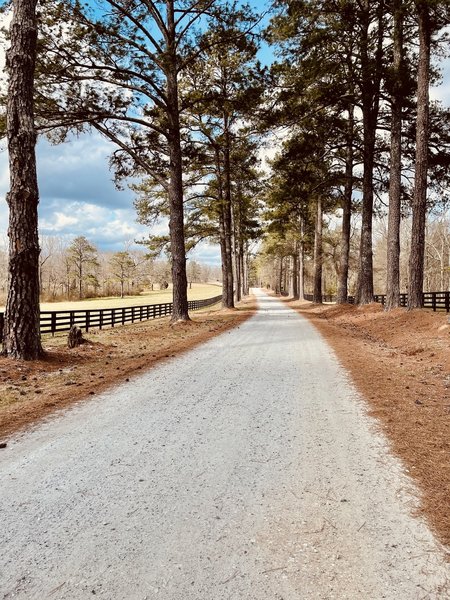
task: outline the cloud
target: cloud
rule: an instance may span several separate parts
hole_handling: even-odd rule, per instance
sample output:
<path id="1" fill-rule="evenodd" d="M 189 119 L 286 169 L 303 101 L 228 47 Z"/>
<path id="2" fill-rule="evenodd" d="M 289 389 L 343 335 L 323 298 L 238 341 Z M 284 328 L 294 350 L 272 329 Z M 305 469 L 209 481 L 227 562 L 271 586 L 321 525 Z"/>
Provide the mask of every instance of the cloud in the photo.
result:
<path id="1" fill-rule="evenodd" d="M 210 244 L 206 242 L 202 242 L 194 249 L 188 254 L 188 260 L 195 261 L 204 264 L 212 266 L 218 266 L 221 264 L 220 251 L 217 245 Z"/>
<path id="2" fill-rule="evenodd" d="M 114 147 L 98 136 L 86 134 L 61 145 L 56 146 L 41 138 L 36 148 L 40 199 L 39 208 L 39 230 L 42 235 L 56 235 L 67 238 L 84 235 L 101 249 L 116 250 L 123 249 L 123 244 L 148 235 L 148 229 L 136 222 L 136 215 L 133 205 L 133 193 L 127 188 L 122 191 L 116 189 L 112 181 L 112 175 L 108 167 L 108 156 Z M 0 236 L 6 232 L 8 213 L 5 197 L 9 187 L 8 158 L 7 152 L 0 152 Z"/>
<path id="3" fill-rule="evenodd" d="M 37 156 L 38 178 L 41 198 L 85 202 L 102 206 L 116 208 L 126 208 L 132 206 L 133 194 L 128 188 L 122 191 L 117 190 L 113 182 L 113 175 L 109 169 L 108 162 L 110 153 L 114 150 L 114 146 L 96 135 L 86 134 L 63 144 L 52 145 L 46 140 L 40 140 L 37 147 Z"/>

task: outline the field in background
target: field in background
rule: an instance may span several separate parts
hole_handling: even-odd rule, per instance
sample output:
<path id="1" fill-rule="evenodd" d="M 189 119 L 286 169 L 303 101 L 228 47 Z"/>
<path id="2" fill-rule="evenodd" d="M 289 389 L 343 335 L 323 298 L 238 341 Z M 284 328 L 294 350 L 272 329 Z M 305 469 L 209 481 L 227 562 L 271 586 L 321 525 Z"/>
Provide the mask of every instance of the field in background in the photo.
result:
<path id="1" fill-rule="evenodd" d="M 118 297 L 95 298 L 78 301 L 54 302 L 49 302 L 41 303 L 41 311 L 50 311 L 83 310 L 105 308 L 119 308 L 127 306 L 137 306 L 172 302 L 172 285 L 166 290 L 158 290 L 145 292 L 141 294 L 133 296 L 127 296 L 122 299 Z M 188 290 L 188 300 L 197 300 L 210 298 L 220 295 L 222 287 L 221 284 L 208 284 L 192 283 L 192 288 Z M 0 312 L 5 311 L 2 305 Z"/>

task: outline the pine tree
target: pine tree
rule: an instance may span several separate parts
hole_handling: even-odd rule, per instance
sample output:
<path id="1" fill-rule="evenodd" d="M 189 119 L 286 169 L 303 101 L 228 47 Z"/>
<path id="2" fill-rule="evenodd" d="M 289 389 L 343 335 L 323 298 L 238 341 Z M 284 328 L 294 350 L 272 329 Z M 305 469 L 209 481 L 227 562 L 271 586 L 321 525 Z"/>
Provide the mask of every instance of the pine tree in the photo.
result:
<path id="1" fill-rule="evenodd" d="M 10 172 L 10 190 L 7 196 L 9 211 L 9 246 L 8 291 L 3 332 L 3 353 L 9 357 L 27 360 L 39 359 L 43 353 L 40 336 L 39 277 L 39 249 L 37 208 L 39 195 L 37 182 L 35 150 L 36 138 L 34 123 L 34 101 L 33 96 L 37 33 L 35 0 L 13 0 L 13 17 L 10 30 L 10 47 L 7 53 L 7 68 L 9 76 L 7 108 L 7 132 Z"/>

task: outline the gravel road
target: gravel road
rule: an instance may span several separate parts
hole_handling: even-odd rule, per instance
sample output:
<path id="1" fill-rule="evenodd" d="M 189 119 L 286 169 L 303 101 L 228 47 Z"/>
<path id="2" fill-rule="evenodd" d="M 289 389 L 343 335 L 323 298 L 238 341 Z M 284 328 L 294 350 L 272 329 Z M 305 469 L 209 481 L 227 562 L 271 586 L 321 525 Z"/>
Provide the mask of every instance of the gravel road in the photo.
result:
<path id="1" fill-rule="evenodd" d="M 415 503 L 413 486 L 366 414 L 364 406 L 329 347 L 309 323 L 279 301 L 256 290 L 261 308 L 256 315 L 239 327 L 45 423 L 11 441 L 0 453 L 1 494 L 0 503 L 0 598 L 79 600 L 96 596 L 113 600 L 238 600 L 389 599 L 402 600 L 450 598 L 450 568 L 425 524 L 410 515 Z"/>

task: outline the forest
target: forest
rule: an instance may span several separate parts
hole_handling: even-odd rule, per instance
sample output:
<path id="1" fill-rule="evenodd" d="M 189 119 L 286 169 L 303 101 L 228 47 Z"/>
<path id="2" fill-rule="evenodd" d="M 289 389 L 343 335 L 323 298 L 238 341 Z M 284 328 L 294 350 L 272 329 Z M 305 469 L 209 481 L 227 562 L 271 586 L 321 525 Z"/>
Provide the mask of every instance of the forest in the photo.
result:
<path id="1" fill-rule="evenodd" d="M 49 0 L 43 8 L 34 0 L 14 0 L 4 9 L 13 13 L 7 40 L 8 89 L 3 98 L 0 128 L 7 139 L 10 166 L 8 290 L 3 335 L 3 353 L 14 358 L 34 359 L 43 354 L 39 333 L 40 255 L 37 209 L 39 196 L 36 175 L 35 145 L 38 134 L 58 143 L 87 132 L 97 132 L 111 143 L 110 165 L 118 187 L 132 182 L 138 221 L 150 227 L 145 244 L 150 258 L 165 253 L 170 260 L 173 289 L 173 321 L 188 320 L 186 258 L 190 250 L 206 239 L 220 245 L 224 307 L 231 308 L 247 293 L 250 284 L 267 286 L 301 299 L 307 291 L 320 304 L 324 293 L 336 293 L 338 303 L 346 303 L 350 292 L 360 305 L 373 302 L 374 288 L 386 293 L 386 310 L 399 306 L 400 291 L 408 292 L 408 309 L 422 308 L 424 288 L 449 286 L 449 219 L 448 215 L 449 109 L 430 99 L 430 88 L 440 81 L 439 62 L 448 55 L 449 5 L 435 0 L 363 0 L 275 1 L 264 6 L 217 0 L 107 0 L 82 4 L 74 0 Z M 167 218 L 168 236 L 153 236 L 151 226 Z"/>

